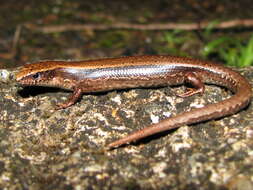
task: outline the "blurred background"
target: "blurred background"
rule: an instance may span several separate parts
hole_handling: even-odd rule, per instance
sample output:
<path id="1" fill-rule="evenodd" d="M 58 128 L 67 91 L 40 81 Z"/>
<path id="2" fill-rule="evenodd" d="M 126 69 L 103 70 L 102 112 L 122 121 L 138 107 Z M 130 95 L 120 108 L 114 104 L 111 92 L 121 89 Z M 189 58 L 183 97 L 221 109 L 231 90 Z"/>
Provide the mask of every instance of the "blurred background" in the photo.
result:
<path id="1" fill-rule="evenodd" d="M 107 1 L 97 0 L 90 1 L 50 0 L 37 1 L 19 0 L 1 1 L 0 12 L 0 68 L 7 68 L 19 66 L 29 62 L 48 59 L 69 59 L 78 60 L 146 54 L 165 54 L 187 56 L 211 60 L 239 67 L 251 65 L 253 61 L 253 7 L 252 0 L 242 0 L 238 1 L 222 0 L 197 1 L 193 0 L 158 0 L 142 1 L 130 0 L 126 1 L 116 0 Z"/>
<path id="2" fill-rule="evenodd" d="M 83 96 L 81 101 L 67 109 L 55 111 L 55 103 L 66 101 L 67 93 L 53 89 L 28 88 L 26 93 L 18 93 L 14 81 L 1 82 L 9 72 L 2 70 L 0 76 L 0 189 L 45 190 L 60 189 L 64 190 L 99 189 L 117 190 L 124 189 L 130 190 L 139 189 L 206 190 L 253 190 L 253 158 L 253 127 L 252 106 L 236 115 L 219 120 L 202 123 L 197 126 L 185 127 L 156 135 L 137 144 L 106 152 L 104 146 L 116 139 L 146 126 L 150 123 L 194 107 L 199 107 L 206 103 L 217 102 L 228 96 L 229 92 L 217 87 L 206 87 L 207 92 L 201 98 L 196 96 L 184 99 L 175 97 L 172 89 L 167 88 L 157 89 L 137 89 L 129 91 L 110 92 L 102 95 L 90 94 Z M 215 61 L 227 65 L 239 67 L 253 65 L 253 0 L 161 0 L 94 0 L 90 1 L 78 0 L 0 0 L 0 68 L 13 68 L 31 62 L 42 60 L 82 60 L 133 55 L 158 54 L 185 56 Z M 252 69 L 244 69 L 244 76 L 251 79 Z"/>

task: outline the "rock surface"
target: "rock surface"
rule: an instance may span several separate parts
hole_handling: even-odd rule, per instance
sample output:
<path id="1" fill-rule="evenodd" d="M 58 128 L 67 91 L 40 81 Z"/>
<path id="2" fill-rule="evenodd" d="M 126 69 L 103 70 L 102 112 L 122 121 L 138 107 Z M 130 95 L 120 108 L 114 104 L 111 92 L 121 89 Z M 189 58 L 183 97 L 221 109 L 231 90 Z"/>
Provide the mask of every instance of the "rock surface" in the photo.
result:
<path id="1" fill-rule="evenodd" d="M 195 96 L 184 99 L 174 96 L 174 91 L 183 91 L 183 87 L 173 88 L 120 90 L 106 93 L 84 95 L 80 102 L 71 107 L 64 110 L 54 111 L 54 105 L 67 99 L 68 92 L 53 89 L 32 87 L 21 90 L 16 86 L 13 75 L 16 71 L 0 70 L 0 103 L 1 107 L 0 116 L 0 187 L 8 189 L 109 189 L 117 190 L 122 189 L 229 189 L 248 190 L 253 189 L 253 126 L 252 105 L 237 114 L 221 119 L 190 126 L 183 126 L 178 129 L 150 137 L 136 143 L 109 151 L 103 150 L 107 144 L 149 124 L 186 110 L 206 104 L 219 101 L 231 95 L 227 90 L 213 86 L 207 86 L 205 94 L 201 96 Z M 242 74 L 252 81 L 253 67 L 241 70 Z"/>

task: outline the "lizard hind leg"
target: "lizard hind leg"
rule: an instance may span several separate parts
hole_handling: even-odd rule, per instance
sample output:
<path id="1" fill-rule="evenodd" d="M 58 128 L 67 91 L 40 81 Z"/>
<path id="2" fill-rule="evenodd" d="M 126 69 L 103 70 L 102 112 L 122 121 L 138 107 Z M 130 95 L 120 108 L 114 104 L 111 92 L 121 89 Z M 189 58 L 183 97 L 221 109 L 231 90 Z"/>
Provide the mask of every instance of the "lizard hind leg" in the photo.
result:
<path id="1" fill-rule="evenodd" d="M 202 81 L 197 75 L 198 74 L 192 73 L 187 73 L 185 77 L 185 83 L 191 84 L 192 88 L 187 88 L 185 92 L 181 94 L 178 94 L 176 95 L 183 98 L 188 97 L 196 94 L 200 94 L 202 95 L 204 93 L 205 87 L 204 83 Z"/>

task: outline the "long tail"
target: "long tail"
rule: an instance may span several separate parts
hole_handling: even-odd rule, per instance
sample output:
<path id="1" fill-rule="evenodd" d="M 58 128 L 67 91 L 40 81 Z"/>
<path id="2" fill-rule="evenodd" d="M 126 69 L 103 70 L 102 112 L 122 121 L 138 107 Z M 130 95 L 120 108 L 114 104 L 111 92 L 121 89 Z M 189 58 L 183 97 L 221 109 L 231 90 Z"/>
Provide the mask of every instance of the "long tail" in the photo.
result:
<path id="1" fill-rule="evenodd" d="M 207 105 L 201 108 L 196 108 L 186 112 L 181 113 L 173 117 L 165 119 L 160 122 L 156 124 L 153 124 L 141 130 L 135 132 L 123 138 L 109 144 L 108 149 L 120 146 L 124 144 L 127 144 L 154 134 L 169 130 L 174 129 L 186 124 L 192 124 L 212 119 L 215 119 L 230 115 L 235 113 L 242 109 L 249 104 L 251 97 L 251 87 L 247 80 L 243 78 L 240 74 L 234 72 L 234 76 L 230 76 L 230 78 L 233 78 L 233 84 L 230 85 L 230 89 L 236 93 L 232 97 L 217 103 Z M 235 86 L 232 89 L 231 86 Z"/>

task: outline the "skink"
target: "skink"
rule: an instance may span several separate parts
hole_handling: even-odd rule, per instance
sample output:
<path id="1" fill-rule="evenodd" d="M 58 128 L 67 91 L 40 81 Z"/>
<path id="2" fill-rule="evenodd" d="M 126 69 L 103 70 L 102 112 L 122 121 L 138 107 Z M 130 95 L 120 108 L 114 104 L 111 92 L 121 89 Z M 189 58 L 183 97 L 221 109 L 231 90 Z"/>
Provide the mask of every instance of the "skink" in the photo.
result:
<path id="1" fill-rule="evenodd" d="M 185 97 L 197 94 L 202 94 L 204 91 L 204 83 L 213 84 L 225 87 L 233 92 L 233 96 L 220 102 L 207 105 L 201 108 L 196 108 L 191 110 L 163 120 L 159 123 L 153 124 L 141 130 L 135 132 L 123 138 L 109 144 L 108 147 L 113 148 L 135 141 L 160 132 L 176 128 L 186 124 L 192 124 L 208 120 L 224 117 L 235 113 L 247 106 L 251 99 L 251 86 L 247 80 L 238 73 L 228 68 L 221 65 L 189 58 L 169 56 L 154 55 L 152 56 L 135 56 L 116 58 L 109 58 L 96 60 L 80 61 L 43 61 L 26 65 L 17 73 L 16 78 L 17 82 L 24 86 L 33 86 L 31 85 L 56 87 L 73 90 L 73 93 L 66 102 L 58 105 L 58 109 L 66 108 L 76 103 L 83 93 L 105 91 L 117 89 L 174 85 L 186 83 L 190 84 L 193 88 L 189 89 L 184 93 L 178 96 Z"/>

